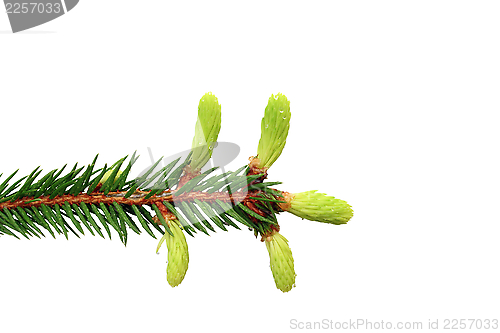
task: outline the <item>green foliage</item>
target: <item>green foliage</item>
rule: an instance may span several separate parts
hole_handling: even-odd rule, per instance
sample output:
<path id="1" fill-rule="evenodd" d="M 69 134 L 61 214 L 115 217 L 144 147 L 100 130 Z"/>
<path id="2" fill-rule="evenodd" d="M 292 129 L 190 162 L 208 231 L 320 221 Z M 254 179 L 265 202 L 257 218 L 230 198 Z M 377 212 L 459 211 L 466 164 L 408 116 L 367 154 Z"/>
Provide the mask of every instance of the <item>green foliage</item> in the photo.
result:
<path id="1" fill-rule="evenodd" d="M 276 214 L 286 210 L 302 218 L 334 224 L 345 224 L 353 215 L 351 207 L 344 201 L 312 191 L 291 195 L 271 188 L 281 182 L 264 182 L 268 169 L 280 156 L 285 145 L 290 124 L 290 103 L 283 94 L 272 95 L 269 99 L 261 125 L 261 137 L 259 142 L 257 159 L 233 172 L 229 171 L 219 175 L 215 173 L 217 166 L 201 173 L 201 168 L 209 161 L 221 127 L 221 108 L 215 95 L 207 93 L 200 100 L 194 138 L 190 154 L 181 163 L 179 158 L 165 166 L 160 166 L 163 157 L 155 163 L 142 175 L 129 180 L 132 167 L 139 157 L 134 153 L 128 161 L 126 156 L 111 165 L 96 170 L 97 155 L 89 166 L 80 167 L 76 164 L 63 176 L 66 165 L 41 176 L 42 172 L 39 166 L 28 175 L 12 182 L 18 171 L 13 172 L 0 185 L 0 235 L 8 235 L 18 238 L 44 237 L 47 232 L 54 238 L 61 233 L 67 238 L 72 234 L 78 237 L 87 233 L 110 239 L 116 235 L 126 245 L 129 231 L 139 234 L 144 231 L 155 239 L 157 232 L 161 237 L 157 250 L 166 241 L 168 252 L 167 281 L 172 286 L 177 286 L 182 282 L 188 268 L 189 256 L 184 232 L 191 236 L 200 232 L 208 235 L 218 229 L 228 231 L 228 226 L 239 230 L 241 225 L 254 231 L 255 236 L 260 234 L 269 252 L 270 265 L 277 288 L 287 293 L 295 284 L 294 260 L 287 239 L 278 233 L 279 227 Z"/>
<path id="2" fill-rule="evenodd" d="M 127 156 L 108 167 L 96 169 L 97 155 L 90 165 L 78 168 L 77 164 L 66 174 L 62 175 L 65 167 L 51 171 L 36 181 L 43 171 L 38 167 L 28 175 L 10 184 L 17 171 L 8 176 L 0 185 L 0 204 L 5 205 L 0 211 L 0 234 L 10 235 L 18 238 L 45 237 L 45 231 L 53 237 L 62 233 L 67 239 L 70 233 L 78 237 L 86 233 L 111 238 L 114 233 L 126 245 L 129 230 L 139 234 L 144 231 L 156 239 L 155 230 L 162 236 L 166 232 L 173 235 L 158 206 L 162 204 L 179 219 L 183 230 L 193 237 L 199 230 L 204 233 L 215 232 L 216 228 L 226 231 L 228 226 L 239 229 L 238 223 L 255 230 L 264 232 L 277 221 L 271 203 L 276 202 L 274 190 L 267 187 L 276 183 L 263 183 L 247 186 L 263 175 L 247 175 L 248 167 L 244 166 L 234 172 L 227 172 L 221 175 L 212 175 L 218 168 L 210 169 L 186 182 L 182 187 L 178 186 L 184 167 L 192 161 L 191 154 L 180 164 L 180 158 L 163 167 L 159 167 L 162 158 L 154 164 L 141 176 L 128 180 L 132 167 L 138 158 L 134 153 L 126 164 Z M 249 188 L 260 190 L 254 200 L 262 200 L 262 206 L 270 212 L 270 217 L 263 217 L 250 210 L 239 202 L 224 202 L 206 196 L 206 200 L 189 198 L 190 193 L 202 193 L 215 195 L 220 199 L 222 194 L 228 197 L 233 193 L 245 193 Z M 125 203 L 118 201 L 124 199 L 148 199 L 159 196 L 163 199 L 152 204 L 141 204 Z M 103 196 L 110 201 L 103 202 L 99 200 L 77 200 L 84 195 L 90 197 Z M 253 216 L 263 223 L 256 223 L 251 220 Z M 160 225 L 153 219 L 152 214 L 158 217 Z M 49 201 L 62 197 L 62 202 Z"/>

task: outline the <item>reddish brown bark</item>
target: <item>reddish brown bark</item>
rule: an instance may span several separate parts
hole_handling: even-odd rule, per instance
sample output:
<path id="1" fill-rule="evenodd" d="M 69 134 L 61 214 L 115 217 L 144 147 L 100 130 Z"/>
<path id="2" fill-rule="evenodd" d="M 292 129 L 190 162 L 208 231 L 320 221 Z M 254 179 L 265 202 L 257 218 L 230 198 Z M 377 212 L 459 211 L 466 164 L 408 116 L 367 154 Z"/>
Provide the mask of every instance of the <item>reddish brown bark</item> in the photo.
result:
<path id="1" fill-rule="evenodd" d="M 218 199 L 224 202 L 231 202 L 231 200 L 238 202 L 243 201 L 246 197 L 247 193 L 234 193 L 230 196 L 226 193 L 218 193 L 192 192 L 184 193 L 174 198 L 173 195 L 164 197 L 160 196 L 171 191 L 166 191 L 147 199 L 144 199 L 148 192 L 135 192 L 142 197 L 128 198 L 124 198 L 126 191 L 121 192 L 110 192 L 107 196 L 101 193 L 81 194 L 75 196 L 69 195 L 56 196 L 55 198 L 51 199 L 47 196 L 38 197 L 39 201 L 29 202 L 34 198 L 25 198 L 17 200 L 13 202 L 7 201 L 0 204 L 0 210 L 3 210 L 4 208 L 11 209 L 18 207 L 24 208 L 27 207 L 38 207 L 43 204 L 47 206 L 52 206 L 56 204 L 61 205 L 65 202 L 79 204 L 82 202 L 89 204 L 113 204 L 114 201 L 119 204 L 134 205 L 150 205 L 154 203 L 160 203 L 164 201 L 170 202 L 174 201 L 193 201 L 195 198 L 201 201 L 212 202 Z"/>

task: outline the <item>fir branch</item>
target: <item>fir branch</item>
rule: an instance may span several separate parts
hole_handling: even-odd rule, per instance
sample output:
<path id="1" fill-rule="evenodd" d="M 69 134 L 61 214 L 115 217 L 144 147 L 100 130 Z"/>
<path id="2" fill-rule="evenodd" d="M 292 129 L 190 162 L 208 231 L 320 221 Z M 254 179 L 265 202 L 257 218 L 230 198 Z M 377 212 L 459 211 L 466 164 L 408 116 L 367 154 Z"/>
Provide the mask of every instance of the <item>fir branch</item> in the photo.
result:
<path id="1" fill-rule="evenodd" d="M 131 180 L 126 179 L 138 157 L 134 152 L 123 172 L 119 169 L 124 165 L 127 157 L 121 158 L 109 168 L 95 169 L 97 155 L 87 168 L 74 166 L 71 171 L 63 175 L 62 169 L 50 171 L 37 182 L 35 181 L 42 171 L 37 168 L 27 176 L 9 185 L 9 181 L 15 176 L 17 170 L 1 184 L 0 188 L 7 189 L 0 196 L 0 232 L 11 235 L 20 234 L 27 238 L 44 236 L 39 227 L 49 231 L 51 235 L 62 234 L 67 238 L 69 234 L 84 235 L 83 225 L 92 235 L 98 234 L 103 238 L 102 227 L 110 239 L 113 231 L 117 233 L 122 242 L 126 243 L 129 229 L 138 234 L 144 231 L 151 236 L 155 237 L 151 229 L 151 223 L 143 208 L 149 208 L 156 216 L 158 220 L 152 222 L 163 227 L 169 232 L 167 221 L 179 215 L 185 229 L 191 227 L 191 231 L 197 230 L 207 234 L 216 231 L 212 223 L 220 229 L 227 231 L 224 225 L 232 225 L 236 222 L 252 228 L 256 228 L 255 218 L 262 223 L 275 224 L 274 219 L 268 219 L 265 212 L 260 212 L 251 202 L 257 200 L 272 200 L 259 195 L 267 190 L 266 183 L 249 186 L 261 175 L 244 175 L 248 168 L 244 166 L 234 172 L 227 172 L 221 175 L 209 176 L 219 168 L 214 167 L 186 181 L 182 179 L 187 176 L 183 171 L 190 161 L 190 156 L 176 168 L 179 158 L 154 173 L 160 161 L 156 162 L 144 175 Z M 95 217 L 100 222 L 101 228 L 97 225 Z"/>
<path id="2" fill-rule="evenodd" d="M 217 230 L 228 231 L 228 226 L 238 229 L 243 226 L 248 228 L 265 243 L 270 256 L 270 265 L 277 288 L 286 293 L 295 286 L 295 274 L 293 257 L 287 240 L 280 233 L 277 215 L 286 211 L 305 219 L 334 224 L 345 224 L 353 217 L 352 208 L 345 201 L 314 191 L 293 194 L 272 188 L 282 183 L 278 181 L 267 182 L 267 171 L 281 154 L 286 142 L 290 120 L 290 104 L 284 95 L 271 95 L 261 123 L 261 134 L 256 157 L 251 157 L 250 162 L 233 172 L 229 171 L 218 175 L 216 166 L 202 173 L 201 169 L 211 157 L 220 129 L 221 119 L 220 106 L 216 97 L 209 93 L 203 96 L 199 103 L 198 116 L 191 152 L 181 163 L 179 158 L 160 168 L 161 159 L 156 162 L 143 174 L 134 178 L 130 177 L 133 165 L 139 157 L 134 151 L 131 157 L 125 156 L 109 166 L 96 168 L 98 154 L 89 165 L 80 167 L 76 164 L 65 174 L 66 165 L 42 175 L 42 169 L 38 166 L 29 174 L 16 180 L 19 169 L 5 178 L 0 185 L 0 234 L 19 238 L 46 237 L 47 231 L 50 236 L 63 235 L 67 239 L 72 235 L 79 237 L 87 232 L 92 235 L 110 239 L 115 234 L 126 246 L 130 230 L 139 235 L 145 231 L 149 236 L 160 239 L 157 249 L 165 242 L 168 249 L 167 279 L 170 285 L 176 286 L 182 282 L 188 268 L 189 254 L 184 232 L 193 237 L 199 232 L 209 235 Z"/>

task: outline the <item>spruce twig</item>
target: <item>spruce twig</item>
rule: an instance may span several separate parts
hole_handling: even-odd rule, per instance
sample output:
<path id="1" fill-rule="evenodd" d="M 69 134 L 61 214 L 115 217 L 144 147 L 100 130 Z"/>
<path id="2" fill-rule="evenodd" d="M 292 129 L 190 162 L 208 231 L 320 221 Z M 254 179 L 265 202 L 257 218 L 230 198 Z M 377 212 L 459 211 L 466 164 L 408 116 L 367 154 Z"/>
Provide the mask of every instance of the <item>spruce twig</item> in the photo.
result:
<path id="1" fill-rule="evenodd" d="M 129 229 L 138 234 L 144 232 L 156 239 L 155 231 L 161 235 L 158 248 L 166 241 L 169 255 L 167 273 L 168 283 L 175 287 L 181 283 L 187 271 L 189 256 L 184 232 L 193 237 L 200 231 L 208 235 L 219 230 L 228 231 L 227 225 L 238 229 L 242 226 L 252 229 L 256 238 L 259 234 L 269 252 L 272 272 L 277 287 L 285 293 L 295 285 L 294 261 L 287 240 L 280 233 L 277 214 L 287 211 L 302 218 L 332 224 L 345 224 L 353 215 L 351 207 L 344 201 L 313 191 L 294 194 L 272 188 L 282 182 L 266 182 L 268 171 L 283 151 L 290 124 L 290 103 L 283 94 L 274 95 L 269 99 L 261 125 L 262 133 L 256 156 L 250 158 L 250 163 L 233 172 L 217 174 L 218 166 L 201 173 L 201 168 L 209 161 L 221 127 L 221 108 L 216 97 L 208 92 L 200 101 L 191 153 L 182 161 L 178 159 L 157 170 L 162 159 L 153 164 L 143 175 L 130 179 L 132 167 L 139 157 L 134 151 L 131 157 L 125 156 L 111 165 L 96 169 L 98 154 L 88 166 L 79 167 L 76 163 L 69 172 L 62 174 L 66 167 L 50 171 L 42 176 L 43 171 L 38 166 L 28 175 L 13 181 L 19 170 L 6 177 L 0 184 L 0 235 L 7 235 L 19 238 L 45 237 L 44 230 L 54 237 L 61 234 L 68 239 L 73 235 L 79 237 L 87 231 L 91 234 L 110 239 L 114 233 L 126 246 Z"/>

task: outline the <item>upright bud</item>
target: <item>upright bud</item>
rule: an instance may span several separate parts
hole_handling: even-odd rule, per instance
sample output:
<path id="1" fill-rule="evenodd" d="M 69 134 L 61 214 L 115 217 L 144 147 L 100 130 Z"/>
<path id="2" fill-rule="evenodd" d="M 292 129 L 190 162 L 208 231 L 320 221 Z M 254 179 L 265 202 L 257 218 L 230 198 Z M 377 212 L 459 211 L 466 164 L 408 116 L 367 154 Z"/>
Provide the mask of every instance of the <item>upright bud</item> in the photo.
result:
<path id="1" fill-rule="evenodd" d="M 173 287 L 178 286 L 183 280 L 188 269 L 189 257 L 188 248 L 185 236 L 179 226 L 177 220 L 170 220 L 169 223 L 170 229 L 174 236 L 171 236 L 167 231 L 159 242 L 157 249 L 157 253 L 165 240 L 168 250 L 167 273 L 167 282 Z"/>
<path id="2" fill-rule="evenodd" d="M 208 161 L 211 157 L 214 146 L 217 140 L 221 125 L 221 107 L 216 97 L 210 93 L 206 93 L 200 100 L 198 110 L 198 116 L 195 130 L 195 134 L 192 145 L 192 153 L 191 170 L 195 171 L 201 169 Z"/>
<path id="3" fill-rule="evenodd" d="M 106 171 L 101 180 L 100 181 L 101 184 L 107 183 L 106 182 L 109 178 L 113 172 L 115 170 L 111 169 L 107 171 Z M 115 181 L 119 178 L 123 171 L 119 170 L 116 175 L 114 181 Z"/>
<path id="4" fill-rule="evenodd" d="M 291 115 L 290 110 L 290 103 L 285 96 L 280 93 L 275 96 L 273 94 L 269 99 L 268 104 L 265 110 L 265 114 L 261 123 L 261 136 L 258 148 L 258 157 L 260 164 L 257 166 L 262 169 L 267 169 L 274 163 L 281 154 L 284 147 L 285 146 L 289 128 Z"/>
<path id="5" fill-rule="evenodd" d="M 277 232 L 275 232 L 265 238 L 265 242 L 270 258 L 270 266 L 277 288 L 284 292 L 290 291 L 295 285 L 295 278 L 296 276 L 294 268 L 294 262 L 291 250 L 288 244 L 287 239 Z"/>
<path id="6" fill-rule="evenodd" d="M 281 208 L 291 213 L 304 219 L 334 224 L 345 224 L 352 218 L 353 214 L 351 206 L 344 201 L 322 193 L 316 193 L 316 190 L 293 194 L 285 193 L 285 198 L 288 203 L 286 204 L 280 204 Z"/>

